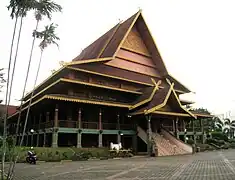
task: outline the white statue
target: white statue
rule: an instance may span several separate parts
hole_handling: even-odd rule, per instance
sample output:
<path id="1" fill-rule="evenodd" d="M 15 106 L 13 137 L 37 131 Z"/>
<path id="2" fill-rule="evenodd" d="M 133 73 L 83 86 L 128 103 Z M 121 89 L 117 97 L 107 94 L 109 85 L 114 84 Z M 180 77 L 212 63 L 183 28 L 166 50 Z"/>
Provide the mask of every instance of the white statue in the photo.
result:
<path id="1" fill-rule="evenodd" d="M 113 144 L 111 141 L 110 145 L 110 149 L 112 150 L 116 150 L 118 153 L 121 148 L 122 150 L 122 146 L 121 142 L 117 144 Z"/>

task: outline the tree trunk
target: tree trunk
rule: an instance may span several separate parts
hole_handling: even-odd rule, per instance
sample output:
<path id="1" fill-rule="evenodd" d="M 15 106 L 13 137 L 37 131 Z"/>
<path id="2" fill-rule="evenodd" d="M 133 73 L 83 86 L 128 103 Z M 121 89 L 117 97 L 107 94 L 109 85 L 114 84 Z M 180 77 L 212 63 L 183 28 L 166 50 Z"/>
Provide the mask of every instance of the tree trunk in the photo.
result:
<path id="1" fill-rule="evenodd" d="M 33 52 L 36 38 L 34 35 L 31 48 L 30 55 L 28 63 L 27 71 L 25 81 L 23 90 L 22 95 L 21 103 L 19 113 L 17 124 L 20 122 L 22 108 L 24 95 L 25 93 L 28 77 L 31 63 L 32 59 Z M 23 131 L 22 137 L 20 143 L 19 147 L 20 146 L 21 148 L 24 139 L 26 127 L 27 125 L 27 119 L 25 119 L 25 121 Z M 14 161 L 13 167 L 11 169 L 11 173 L 9 173 L 10 179 L 12 175 L 13 175 L 16 162 L 17 162 L 18 156 L 18 152 L 17 155 Z M 35 31 L 36 30 L 38 29 L 39 21 L 37 20 Z"/>
<path id="2" fill-rule="evenodd" d="M 16 17 L 14 27 L 12 38 L 11 46 L 10 50 L 10 54 L 8 66 L 7 81 L 7 86 L 5 100 L 5 113 L 4 117 L 3 134 L 3 138 L 2 157 L 1 178 L 4 179 L 4 167 L 5 163 L 6 147 L 6 123 L 8 115 L 8 105 L 7 107 L 8 102 L 8 98 L 9 84 L 10 71 L 11 65 L 11 60 L 13 48 L 15 36 L 17 23 L 18 21 L 18 17 Z"/>
<path id="3" fill-rule="evenodd" d="M 20 26 L 19 32 L 18 35 L 17 44 L 15 56 L 13 64 L 12 74 L 11 76 L 11 80 L 9 90 L 8 102 L 7 106 L 9 106 L 11 97 L 12 87 L 14 78 L 15 68 L 16 63 L 17 59 L 19 45 L 21 34 L 22 27 L 23 21 L 23 17 L 21 17 Z M 15 151 L 16 140 L 14 140 L 13 149 L 13 155 Z M 11 165 L 10 165 L 8 173 L 9 173 L 12 165 L 12 162 Z M 10 160 L 11 163 L 13 156 L 10 156 L 11 159 Z"/>

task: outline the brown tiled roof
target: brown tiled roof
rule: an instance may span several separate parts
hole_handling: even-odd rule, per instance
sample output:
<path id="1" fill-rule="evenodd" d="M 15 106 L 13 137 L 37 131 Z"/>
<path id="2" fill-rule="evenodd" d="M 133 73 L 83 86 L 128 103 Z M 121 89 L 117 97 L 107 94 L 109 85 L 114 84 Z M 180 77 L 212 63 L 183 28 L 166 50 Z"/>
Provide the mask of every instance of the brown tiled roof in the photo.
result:
<path id="1" fill-rule="evenodd" d="M 150 77 L 146 75 L 137 73 L 138 72 L 134 72 L 109 66 L 101 63 L 95 63 L 91 64 L 86 64 L 73 66 L 79 68 L 96 72 L 101 73 L 108 74 L 106 75 L 116 76 L 122 78 L 124 78 L 132 80 L 139 81 L 144 83 L 153 84 Z M 158 81 L 159 79 L 154 77 L 155 81 Z"/>
<path id="2" fill-rule="evenodd" d="M 144 90 L 142 95 L 137 98 L 138 99 L 131 104 L 134 105 L 143 101 L 149 98 L 151 95 L 154 89 L 154 85 L 153 87 L 148 87 L 144 89 L 146 90 Z"/>
<path id="3" fill-rule="evenodd" d="M 153 98 L 150 102 L 146 104 L 142 107 L 136 111 L 132 113 L 145 112 L 143 111 L 148 110 L 163 103 L 166 97 L 168 92 L 169 92 L 170 86 L 162 89 L 157 90 L 153 97 Z"/>
<path id="4" fill-rule="evenodd" d="M 172 76 L 168 74 L 166 77 L 172 82 L 176 85 L 174 86 L 176 90 L 177 89 L 183 91 L 186 93 L 190 93 L 191 91 L 185 86 L 181 83 L 175 78 Z"/>
<path id="5" fill-rule="evenodd" d="M 72 60 L 73 61 L 81 60 L 92 59 L 96 59 L 101 51 L 109 40 L 113 35 L 116 29 L 119 25 L 120 24 L 117 24 L 111 29 L 95 41 L 83 50 L 82 51 L 77 57 Z"/>
<path id="6" fill-rule="evenodd" d="M 8 107 L 8 115 L 10 115 L 14 114 L 17 110 L 18 106 L 10 105 Z M 5 111 L 5 105 L 1 104 L 0 105 L 0 111 L 4 113 Z"/>
<path id="7" fill-rule="evenodd" d="M 100 57 L 112 57 L 115 53 L 117 49 L 124 37 L 133 22 L 138 14 L 139 14 L 139 12 L 135 14 L 128 19 L 119 26 L 116 32 L 111 40 L 109 44 L 105 49 L 102 56 Z"/>
<path id="8" fill-rule="evenodd" d="M 114 57 L 113 56 L 122 40 L 139 12 L 138 12 L 124 22 L 115 26 L 110 30 L 103 35 L 90 45 L 83 50 L 80 55 L 73 59 L 73 61 L 91 59 L 95 59 L 98 57 L 102 50 L 103 50 L 102 55 L 101 53 L 100 58 L 110 57 Z"/>

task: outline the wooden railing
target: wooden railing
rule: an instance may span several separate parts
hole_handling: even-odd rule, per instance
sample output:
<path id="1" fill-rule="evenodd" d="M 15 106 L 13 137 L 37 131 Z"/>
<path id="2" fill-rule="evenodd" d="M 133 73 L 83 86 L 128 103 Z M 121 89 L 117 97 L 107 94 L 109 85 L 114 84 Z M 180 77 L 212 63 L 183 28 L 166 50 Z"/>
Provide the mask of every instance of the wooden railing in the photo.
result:
<path id="1" fill-rule="evenodd" d="M 101 128 L 105 130 L 119 130 L 119 128 L 120 126 L 120 130 L 129 130 L 133 129 L 133 125 L 131 124 L 120 124 L 120 125 L 118 128 L 118 124 L 116 123 L 107 123 L 105 122 L 101 124 L 102 126 Z M 26 132 L 28 132 L 32 129 L 36 130 L 35 131 L 40 129 L 53 128 L 54 126 L 54 122 L 52 119 L 51 121 L 45 122 L 43 122 L 39 124 L 35 124 L 30 126 L 26 128 Z M 79 126 L 78 121 L 64 120 L 59 120 L 58 123 L 58 127 L 71 128 L 78 128 Z M 81 124 L 81 128 L 84 129 L 99 129 L 99 123 L 97 122 L 92 122 L 82 121 Z M 21 132 L 23 131 L 23 127 L 21 127 L 19 132 Z M 15 132 L 15 130 L 12 131 Z"/>
<path id="2" fill-rule="evenodd" d="M 58 123 L 59 128 L 60 127 L 73 128 L 77 128 L 77 121 L 73 121 L 63 120 L 59 120 Z"/>
<path id="3" fill-rule="evenodd" d="M 118 128 L 117 124 L 111 123 L 102 123 L 102 128 L 105 129 L 109 129 L 114 130 L 118 129 Z"/>
<path id="4" fill-rule="evenodd" d="M 82 122 L 82 126 L 81 127 L 85 129 L 98 129 L 98 122 Z"/>

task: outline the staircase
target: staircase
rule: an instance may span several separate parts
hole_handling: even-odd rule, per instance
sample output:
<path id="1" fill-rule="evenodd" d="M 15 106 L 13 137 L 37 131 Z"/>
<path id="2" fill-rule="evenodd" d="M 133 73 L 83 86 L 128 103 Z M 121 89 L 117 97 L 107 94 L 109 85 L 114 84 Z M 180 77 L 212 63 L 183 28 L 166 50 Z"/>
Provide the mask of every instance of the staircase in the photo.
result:
<path id="1" fill-rule="evenodd" d="M 137 133 L 138 137 L 140 137 L 147 145 L 147 137 L 148 139 L 147 134 L 140 126 L 137 126 L 137 130 L 138 134 Z"/>
<path id="2" fill-rule="evenodd" d="M 158 156 L 167 156 L 174 155 L 191 154 L 192 152 L 192 147 L 184 143 L 176 138 L 168 132 L 164 130 L 163 129 L 161 134 L 155 133 L 153 133 L 153 137 L 156 144 L 156 146 L 158 149 Z"/>
<path id="3" fill-rule="evenodd" d="M 177 138 L 167 131 L 163 129 L 161 130 L 161 134 L 155 133 L 153 132 L 152 134 L 155 144 L 157 148 L 158 156 L 166 156 L 177 155 L 188 154 L 192 154 L 192 148 L 191 146 L 186 144 Z M 148 137 L 146 132 L 139 126 L 137 126 L 137 130 L 138 134 L 137 134 L 147 145 L 147 141 Z"/>

